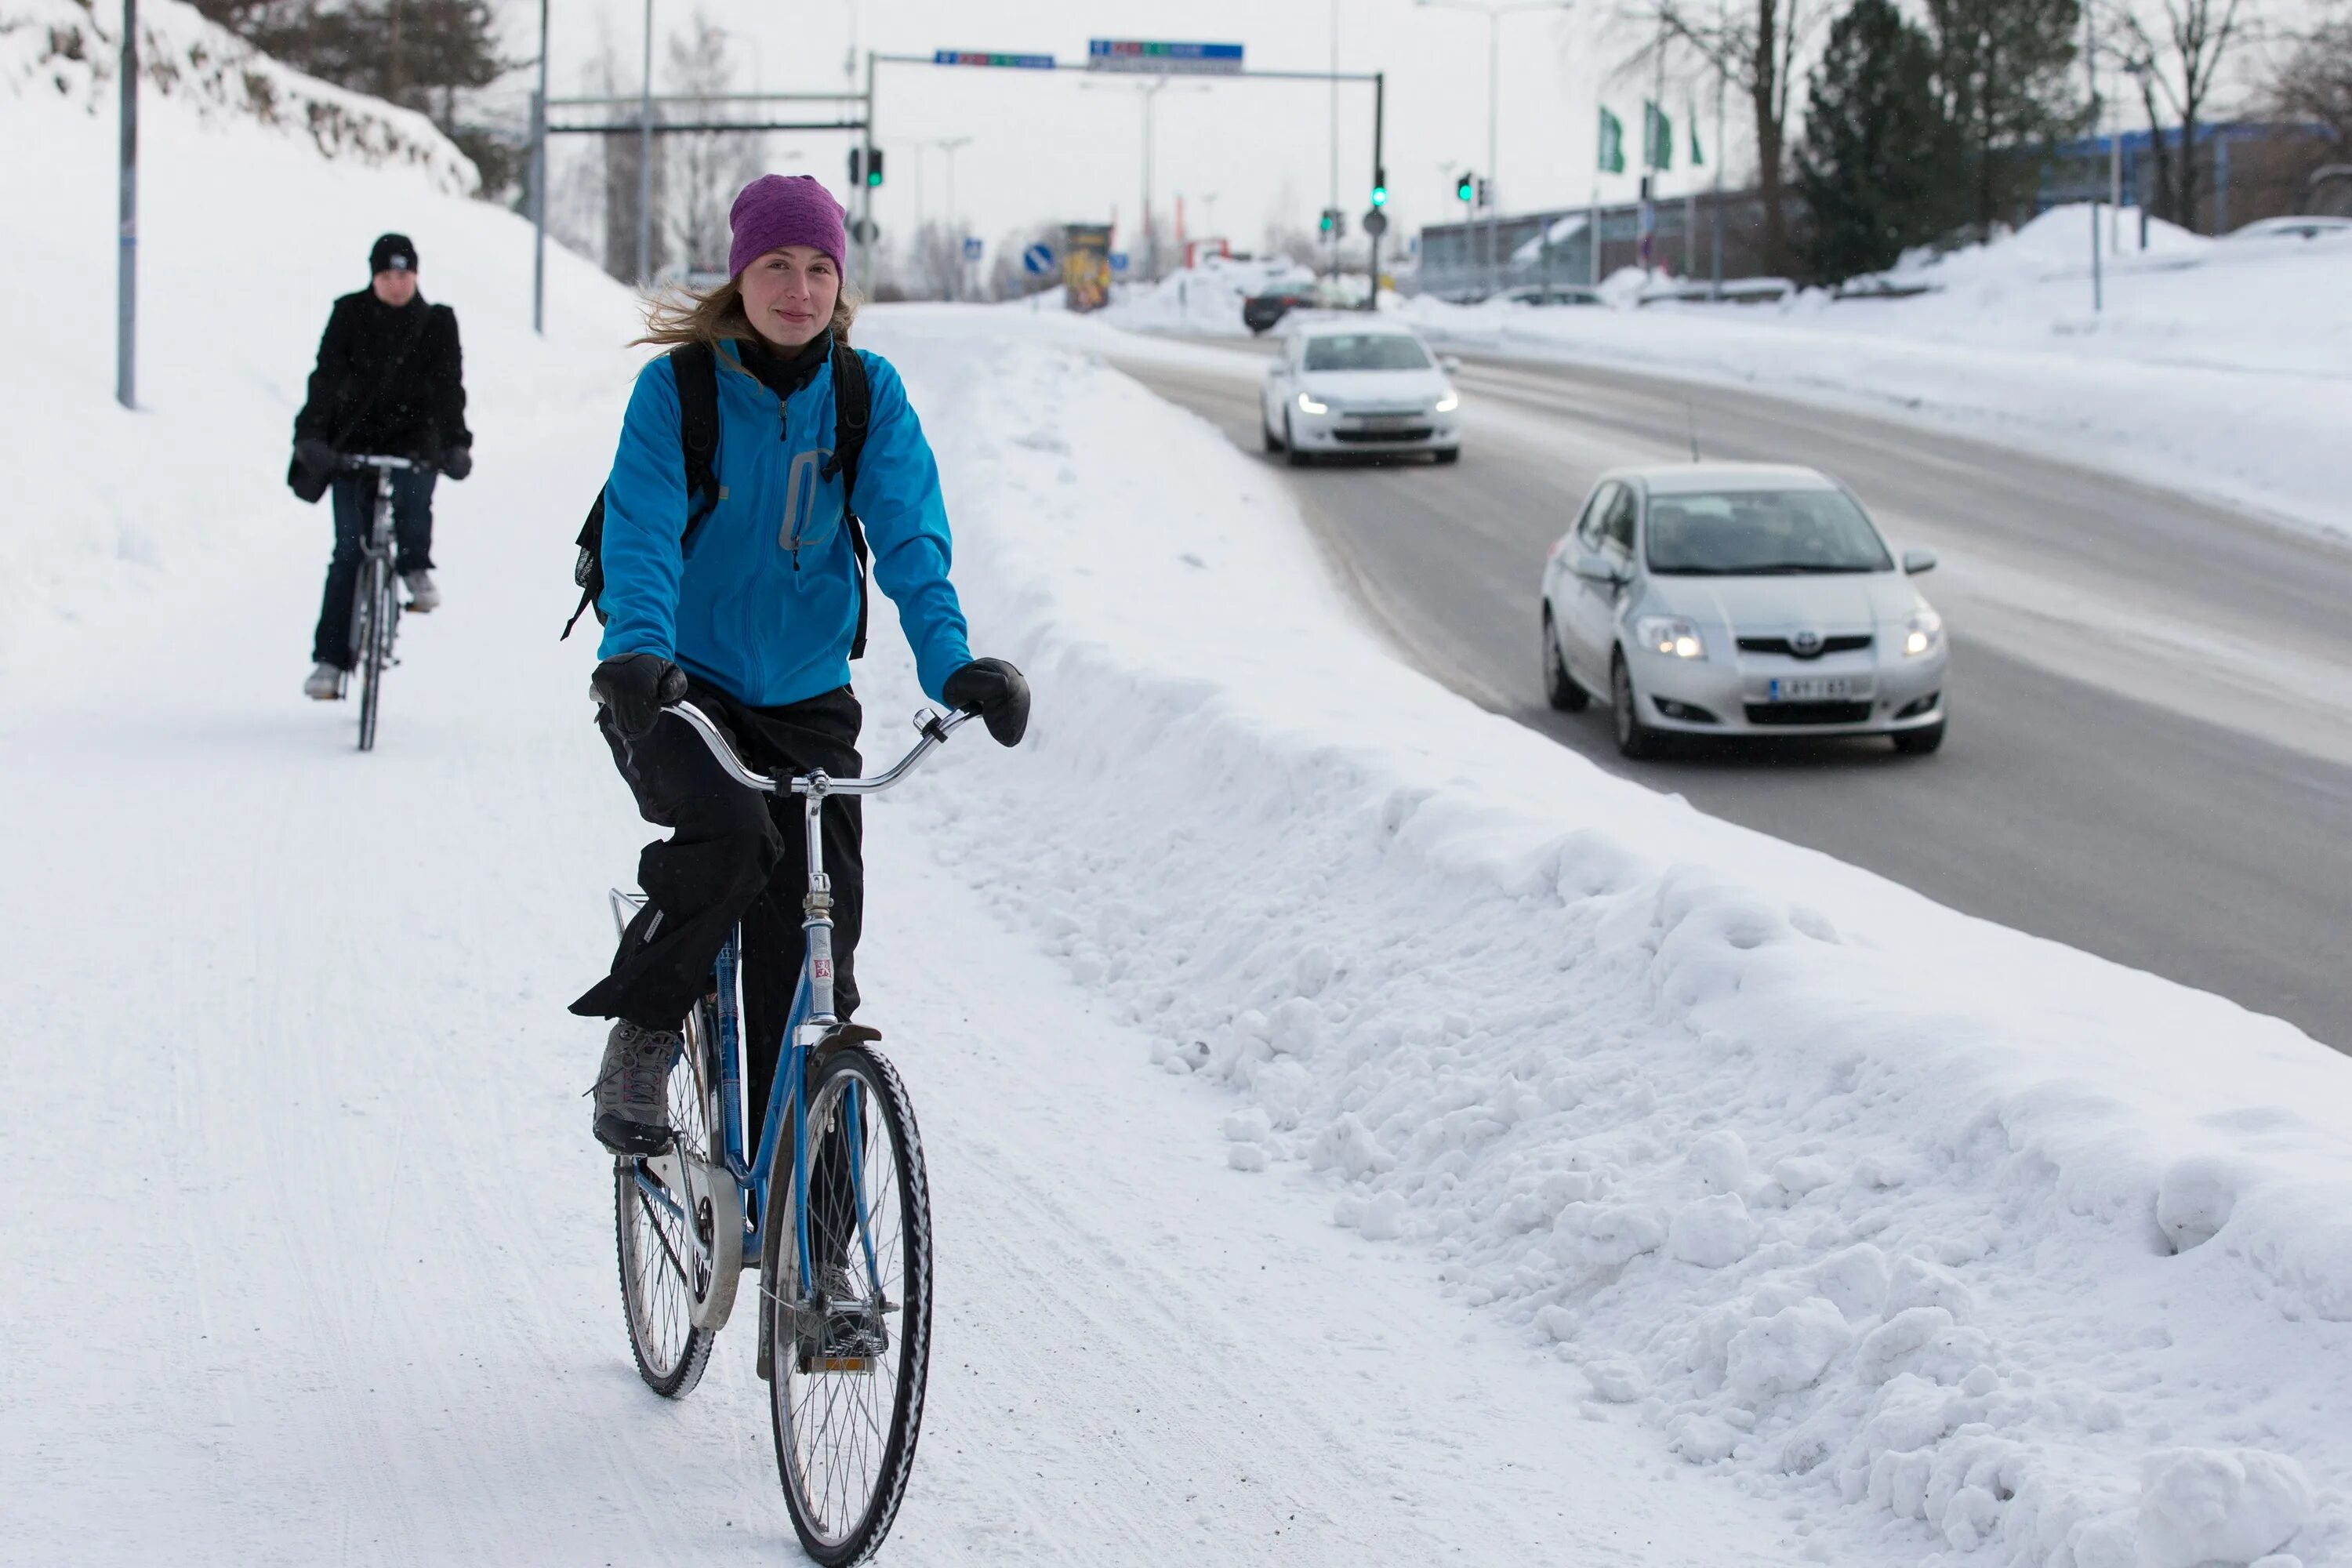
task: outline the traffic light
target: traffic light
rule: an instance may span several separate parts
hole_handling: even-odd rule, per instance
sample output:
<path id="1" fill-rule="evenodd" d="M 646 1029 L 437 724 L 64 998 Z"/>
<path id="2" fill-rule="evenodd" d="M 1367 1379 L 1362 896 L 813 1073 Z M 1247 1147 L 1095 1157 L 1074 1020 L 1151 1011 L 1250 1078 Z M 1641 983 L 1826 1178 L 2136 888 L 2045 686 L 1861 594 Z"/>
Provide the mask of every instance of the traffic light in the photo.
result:
<path id="1" fill-rule="evenodd" d="M 884 154 L 879 147 L 869 151 L 854 145 L 848 152 L 849 181 L 852 187 L 865 186 L 878 187 L 883 184 Z"/>
<path id="2" fill-rule="evenodd" d="M 1319 231 L 1327 237 L 1333 232 L 1336 216 L 1333 209 L 1326 208 L 1321 212 L 1319 223 Z"/>
<path id="3" fill-rule="evenodd" d="M 1454 191 L 1455 198 L 1466 204 L 1473 202 L 1475 194 L 1476 179 L 1472 174 L 1465 173 L 1458 177 Z"/>
<path id="4" fill-rule="evenodd" d="M 884 173 L 884 153 L 880 148 L 871 149 L 869 161 L 866 174 L 866 184 L 870 187 L 878 187 L 883 184 Z"/>
<path id="5" fill-rule="evenodd" d="M 1384 170 L 1377 172 L 1370 197 L 1372 206 L 1376 208 L 1384 206 L 1388 198 Z"/>

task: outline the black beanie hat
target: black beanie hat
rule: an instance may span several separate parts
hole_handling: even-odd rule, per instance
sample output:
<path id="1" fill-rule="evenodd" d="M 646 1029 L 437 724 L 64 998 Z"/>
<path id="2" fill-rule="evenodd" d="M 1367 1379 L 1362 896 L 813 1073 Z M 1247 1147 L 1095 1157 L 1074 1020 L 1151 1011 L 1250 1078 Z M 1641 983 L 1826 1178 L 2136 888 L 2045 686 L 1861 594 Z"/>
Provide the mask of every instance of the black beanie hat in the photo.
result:
<path id="1" fill-rule="evenodd" d="M 415 271 L 417 267 L 415 250 L 406 236 L 396 233 L 388 233 L 380 237 L 374 243 L 370 254 L 371 275 L 394 270 Z"/>

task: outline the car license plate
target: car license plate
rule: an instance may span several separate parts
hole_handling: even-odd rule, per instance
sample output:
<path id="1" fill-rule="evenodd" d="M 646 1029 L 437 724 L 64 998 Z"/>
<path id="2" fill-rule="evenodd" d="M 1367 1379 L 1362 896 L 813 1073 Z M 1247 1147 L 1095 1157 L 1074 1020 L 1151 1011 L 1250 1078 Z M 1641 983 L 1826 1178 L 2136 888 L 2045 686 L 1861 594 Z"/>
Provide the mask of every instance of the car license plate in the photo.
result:
<path id="1" fill-rule="evenodd" d="M 1359 421 L 1362 427 L 1374 430 L 1393 430 L 1412 427 L 1417 421 L 1417 416 L 1410 415 L 1362 416 Z"/>
<path id="2" fill-rule="evenodd" d="M 1868 695 L 1867 689 L 1858 689 L 1858 683 L 1850 678 L 1816 677 L 1808 678 L 1773 679 L 1768 684 L 1768 700 L 1776 702 L 1849 700 Z"/>

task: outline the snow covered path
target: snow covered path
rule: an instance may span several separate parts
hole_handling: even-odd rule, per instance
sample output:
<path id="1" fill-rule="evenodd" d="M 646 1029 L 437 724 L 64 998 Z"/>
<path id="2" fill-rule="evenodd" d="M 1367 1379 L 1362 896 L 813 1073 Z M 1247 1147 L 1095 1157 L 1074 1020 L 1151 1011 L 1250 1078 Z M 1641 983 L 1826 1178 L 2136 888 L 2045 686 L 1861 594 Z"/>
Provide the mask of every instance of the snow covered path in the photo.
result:
<path id="1" fill-rule="evenodd" d="M 444 496 L 445 614 L 408 622 L 376 754 L 350 750 L 350 711 L 295 696 L 318 563 L 291 549 L 245 582 L 119 608 L 49 644 L 48 681 L 12 689 L 0 713 L 0 870 L 13 1026 L 0 1058 L 49 1133 L 7 1156 L 17 1200 L 0 1219 L 14 1280 L 0 1314 L 16 1353 L 0 1365 L 0 1471 L 11 1497 L 5 1563 L 769 1563 L 790 1552 L 746 1318 L 689 1402 L 665 1405 L 636 1382 L 616 1310 L 606 1165 L 589 1142 L 582 1100 L 598 1036 L 561 1010 L 610 942 L 601 896 L 643 837 L 585 720 L 583 648 L 557 647 L 561 551 L 501 521 L 541 483 L 525 460 Z M 1786 1525 L 1736 1506 L 1622 1426 L 1578 1418 L 1582 1380 L 1503 1324 L 1441 1299 L 1412 1248 L 1401 1258 L 1328 1225 L 1326 1202 L 1227 1169 L 1216 1129 L 1230 1097 L 1146 1071 L 1147 1041 L 1118 1025 L 929 849 L 974 826 L 942 816 L 962 769 L 1013 773 L 1024 759 L 979 742 L 953 748 L 915 790 L 876 807 L 867 988 L 914 1090 L 932 1157 L 944 1280 L 926 1444 L 890 1562 L 1152 1563 L 1178 1551 L 1231 1563 L 1785 1562 Z M 868 749 L 887 752 L 916 701 L 900 661 L 877 660 Z"/>

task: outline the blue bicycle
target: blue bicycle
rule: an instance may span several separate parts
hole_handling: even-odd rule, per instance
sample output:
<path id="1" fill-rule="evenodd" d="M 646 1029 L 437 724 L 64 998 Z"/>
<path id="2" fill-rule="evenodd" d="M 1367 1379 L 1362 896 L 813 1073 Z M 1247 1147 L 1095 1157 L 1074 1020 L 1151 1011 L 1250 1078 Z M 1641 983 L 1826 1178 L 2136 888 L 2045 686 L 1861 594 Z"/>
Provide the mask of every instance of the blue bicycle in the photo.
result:
<path id="1" fill-rule="evenodd" d="M 933 1285 L 930 1223 L 922 1150 L 904 1084 L 874 1046 L 879 1033 L 835 1016 L 832 897 L 821 854 L 820 808 L 830 795 L 875 795 L 891 787 L 972 714 L 918 714 L 919 744 L 887 772 L 869 779 L 836 780 L 820 773 L 780 782 L 749 771 L 711 721 L 689 702 L 667 710 L 694 727 L 730 776 L 750 789 L 803 797 L 809 863 L 803 964 L 755 1146 L 744 1119 L 740 926 L 717 958 L 709 989 L 684 1023 L 685 1047 L 667 1085 L 674 1142 L 665 1153 L 615 1161 L 615 1214 L 620 1280 L 633 1352 L 642 1377 L 660 1395 L 681 1398 L 698 1384 L 747 1267 L 761 1275 L 759 1373 L 769 1384 L 775 1453 L 788 1508 L 803 1550 L 824 1565 L 858 1563 L 879 1546 L 901 1502 L 916 1449 L 926 1384 Z M 614 891 L 614 916 L 624 930 L 643 899 Z"/>

